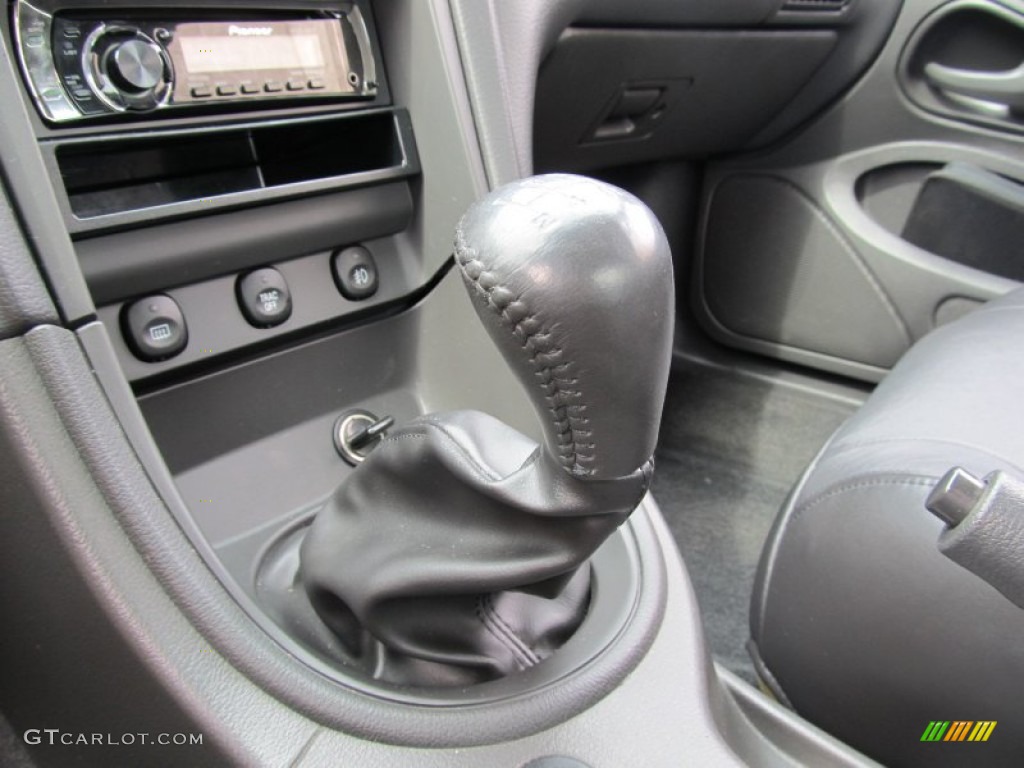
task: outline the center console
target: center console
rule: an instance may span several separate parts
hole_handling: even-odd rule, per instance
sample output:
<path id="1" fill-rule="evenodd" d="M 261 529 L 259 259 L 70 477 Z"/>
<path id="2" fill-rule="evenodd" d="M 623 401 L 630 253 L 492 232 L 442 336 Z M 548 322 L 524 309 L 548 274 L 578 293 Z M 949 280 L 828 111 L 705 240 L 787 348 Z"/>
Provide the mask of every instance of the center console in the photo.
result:
<path id="1" fill-rule="evenodd" d="M 544 439 L 529 400 L 475 318 L 452 258 L 456 222 L 490 186 L 485 158 L 501 152 L 501 137 L 477 129 L 493 120 L 486 102 L 468 90 L 463 67 L 478 61 L 479 50 L 451 18 L 467 8 L 439 0 L 265 0 L 208 2 L 20 0 L 10 5 L 3 45 L 4 173 L 13 190 L 39 189 L 17 203 L 80 360 L 51 373 L 57 403 L 89 395 L 94 420 L 77 445 L 83 462 L 123 444 L 128 470 L 90 464 L 109 490 L 109 504 L 139 563 L 159 578 L 161 603 L 127 580 L 118 588 L 144 625 L 159 608 L 188 619 L 149 641 L 148 652 L 188 690 L 189 703 L 242 764 L 613 766 L 619 765 L 857 763 L 851 753 L 712 667 L 688 577 L 650 495 L 593 555 L 590 609 L 568 640 L 546 660 L 524 671 L 481 683 L 439 687 L 395 684 L 370 664 L 348 664 L 321 627 L 290 611 L 280 598 L 294 588 L 298 543 L 313 518 L 360 461 L 353 423 L 386 430 L 431 412 L 471 408 L 489 413 L 535 441 Z M 226 698 L 245 702 L 238 710 L 208 706 Z"/>

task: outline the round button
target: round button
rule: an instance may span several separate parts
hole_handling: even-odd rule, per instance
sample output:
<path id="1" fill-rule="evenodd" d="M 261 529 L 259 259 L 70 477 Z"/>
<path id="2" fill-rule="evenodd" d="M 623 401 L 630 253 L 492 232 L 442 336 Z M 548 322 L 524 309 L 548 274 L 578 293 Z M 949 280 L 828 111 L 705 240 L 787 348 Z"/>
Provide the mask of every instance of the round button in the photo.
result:
<path id="1" fill-rule="evenodd" d="M 333 259 L 333 271 L 336 284 L 342 294 L 347 298 L 355 301 L 365 299 L 375 294 L 378 288 L 379 278 L 376 264 L 371 254 L 364 246 L 352 246 L 343 249 L 336 253 Z"/>
<path id="2" fill-rule="evenodd" d="M 283 275 L 275 269 L 267 267 L 256 270 L 242 277 L 237 283 L 237 295 L 240 308 L 249 323 L 257 327 L 270 327 L 278 325 L 287 320 L 292 310 L 292 303 L 289 288 Z"/>
<path id="3" fill-rule="evenodd" d="M 142 92 L 153 89 L 162 81 L 164 74 L 164 64 L 158 49 L 153 45 L 142 40 L 134 39 L 118 44 L 114 49 L 111 56 L 111 73 L 119 85 L 127 90 Z"/>
<path id="4" fill-rule="evenodd" d="M 145 362 L 153 362 L 169 358 L 178 354 L 185 348 L 188 338 L 186 322 L 178 304 L 171 298 L 165 295 L 154 295 L 138 300 L 127 307 L 123 316 L 123 328 L 127 340 L 135 355 Z"/>

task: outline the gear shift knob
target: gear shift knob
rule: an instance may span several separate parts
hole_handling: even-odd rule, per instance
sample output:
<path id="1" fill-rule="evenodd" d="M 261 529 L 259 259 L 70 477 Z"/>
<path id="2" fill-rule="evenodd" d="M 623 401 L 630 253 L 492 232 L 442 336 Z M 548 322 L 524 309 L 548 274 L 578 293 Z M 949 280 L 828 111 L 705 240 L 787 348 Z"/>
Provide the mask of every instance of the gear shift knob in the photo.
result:
<path id="1" fill-rule="evenodd" d="M 341 661 L 402 685 L 464 685 L 505 676 L 541 663 L 578 629 L 590 605 L 590 570 L 585 562 L 639 504 L 648 488 L 671 355 L 674 277 L 666 239 L 654 216 L 638 199 L 607 184 L 579 177 L 555 175 L 518 181 L 487 196 L 468 211 L 456 234 L 456 259 L 480 319 L 528 393 L 544 427 L 542 447 L 493 417 L 473 410 L 424 415 L 395 430 L 342 483 L 318 515 L 301 546 L 300 577 L 311 606 L 350 654 Z"/>
<path id="2" fill-rule="evenodd" d="M 654 453 L 671 356 L 674 313 L 673 273 L 670 252 L 661 227 L 649 209 L 629 193 L 593 179 L 562 174 L 533 177 L 504 186 L 470 207 L 457 228 L 455 258 L 483 324 L 529 395 L 544 427 L 545 449 L 561 466 L 579 478 L 610 479 L 630 474 L 645 464 Z"/>

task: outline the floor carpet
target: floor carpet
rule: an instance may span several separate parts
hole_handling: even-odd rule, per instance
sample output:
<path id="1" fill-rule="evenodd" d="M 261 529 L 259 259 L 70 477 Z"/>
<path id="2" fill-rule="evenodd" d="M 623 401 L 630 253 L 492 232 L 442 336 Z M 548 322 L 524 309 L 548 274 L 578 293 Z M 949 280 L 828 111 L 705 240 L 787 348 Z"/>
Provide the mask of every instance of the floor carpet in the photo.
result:
<path id="1" fill-rule="evenodd" d="M 753 669 L 744 647 L 749 636 L 748 609 L 754 574 L 764 540 L 780 506 L 801 472 L 836 428 L 855 410 L 853 403 L 787 384 L 779 384 L 741 372 L 694 363 L 681 366 L 671 377 L 660 436 L 653 491 L 685 560 L 700 604 L 708 641 L 714 656 L 730 670 L 754 683 Z"/>

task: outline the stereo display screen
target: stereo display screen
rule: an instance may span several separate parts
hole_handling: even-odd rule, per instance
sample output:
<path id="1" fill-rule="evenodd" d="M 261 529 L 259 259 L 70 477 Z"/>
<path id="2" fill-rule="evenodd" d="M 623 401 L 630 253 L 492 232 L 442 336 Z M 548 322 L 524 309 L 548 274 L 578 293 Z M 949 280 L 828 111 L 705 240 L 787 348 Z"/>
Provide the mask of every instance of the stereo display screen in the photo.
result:
<path id="1" fill-rule="evenodd" d="M 205 35 L 180 38 L 179 44 L 188 72 L 193 74 L 209 73 L 255 71 L 269 69 L 310 69 L 323 67 L 325 63 L 319 36 L 306 34 L 285 34 L 269 36 L 215 36 Z M 241 27 L 241 29 L 274 29 L 271 27 Z"/>
<path id="2" fill-rule="evenodd" d="M 329 20 L 259 21 L 247 23 L 208 22 L 179 24 L 169 50 L 190 76 L 256 72 L 337 69 L 336 60 L 346 58 L 338 22 Z"/>

